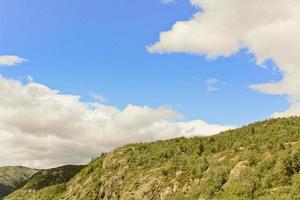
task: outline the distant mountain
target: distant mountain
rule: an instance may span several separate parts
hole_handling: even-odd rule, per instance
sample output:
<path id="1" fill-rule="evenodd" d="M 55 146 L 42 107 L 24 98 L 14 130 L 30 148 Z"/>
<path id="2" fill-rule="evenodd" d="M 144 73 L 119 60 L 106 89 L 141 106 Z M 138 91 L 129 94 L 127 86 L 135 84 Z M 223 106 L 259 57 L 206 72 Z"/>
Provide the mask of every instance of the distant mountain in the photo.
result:
<path id="1" fill-rule="evenodd" d="M 74 167 L 58 168 L 51 171 L 40 171 L 29 180 L 25 186 L 9 195 L 5 200 L 21 200 L 25 199 L 36 200 L 118 200 L 196 200 L 200 199 L 215 200 L 248 200 L 252 199 L 265 200 L 279 200 L 300 199 L 300 118 L 295 117 L 284 119 L 274 119 L 249 125 L 238 129 L 225 132 L 215 136 L 207 137 L 180 138 L 143 144 L 143 143 L 127 145 L 117 149 L 107 154 L 102 155 L 84 167 Z"/>
<path id="2" fill-rule="evenodd" d="M 62 185 L 69 181 L 73 177 L 85 166 L 67 165 L 68 166 L 57 167 L 59 168 L 47 169 L 41 170 L 36 173 L 26 182 L 22 188 L 14 192 L 8 199 L 18 199 L 22 200 L 40 199 L 47 199 L 51 200 L 58 195 L 61 191 L 60 185 Z M 44 195 L 42 191 L 47 191 Z M 36 195 L 40 193 L 43 195 Z"/>
<path id="3" fill-rule="evenodd" d="M 6 195 L 10 193 L 18 187 L 28 179 L 35 173 L 39 170 L 37 170 L 24 167 L 18 167 L 20 166 L 16 167 L 0 167 L 0 199 L 1 199 Z"/>

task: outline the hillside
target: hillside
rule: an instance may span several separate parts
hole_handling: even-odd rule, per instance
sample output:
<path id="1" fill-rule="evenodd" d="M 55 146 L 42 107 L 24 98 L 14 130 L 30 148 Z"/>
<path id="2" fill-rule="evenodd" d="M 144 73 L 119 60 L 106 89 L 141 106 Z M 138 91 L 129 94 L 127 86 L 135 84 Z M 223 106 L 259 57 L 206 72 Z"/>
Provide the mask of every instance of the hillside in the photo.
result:
<path id="1" fill-rule="evenodd" d="M 16 166 L 18 167 L 0 167 L 0 199 L 1 199 L 6 195 L 13 191 L 14 189 L 18 187 L 25 181 L 30 178 L 33 174 L 37 172 L 37 170 L 24 167 L 20 167 Z"/>
<path id="2" fill-rule="evenodd" d="M 300 117 L 292 117 L 285 119 L 274 119 L 256 123 L 235 130 L 231 130 L 212 137 L 179 138 L 166 141 L 160 141 L 149 143 L 132 144 L 116 149 L 108 154 L 104 154 L 90 163 L 72 178 L 59 181 L 47 181 L 47 185 L 35 177 L 41 172 L 32 177 L 24 187 L 8 196 L 5 200 L 30 199 L 37 199 L 92 200 L 101 199 L 105 200 L 124 199 L 134 199 L 139 200 L 143 199 L 190 200 L 196 199 L 237 200 L 257 199 L 262 200 L 275 200 L 300 199 Z M 57 177 L 52 174 L 50 179 Z M 50 176 L 46 173 L 44 179 Z"/>
<path id="3" fill-rule="evenodd" d="M 22 188 L 14 192 L 13 195 L 12 199 L 52 199 L 52 195 L 57 195 L 61 191 L 52 190 L 52 188 L 56 188 L 56 184 L 57 185 L 63 184 L 67 182 L 79 172 L 84 166 L 67 165 L 67 166 L 58 167 L 58 168 L 49 169 L 41 170 L 36 173 L 26 182 Z M 46 190 L 47 192 L 44 196 L 43 194 L 43 190 Z M 40 194 L 35 194 L 38 193 Z"/>

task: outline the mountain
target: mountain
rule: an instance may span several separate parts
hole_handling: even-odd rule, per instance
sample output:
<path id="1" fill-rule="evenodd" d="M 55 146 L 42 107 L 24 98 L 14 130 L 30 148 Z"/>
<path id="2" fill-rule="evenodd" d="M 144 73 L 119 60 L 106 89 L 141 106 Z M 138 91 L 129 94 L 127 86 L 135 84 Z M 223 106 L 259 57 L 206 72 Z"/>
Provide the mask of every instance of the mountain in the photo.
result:
<path id="1" fill-rule="evenodd" d="M 17 166 L 15 167 L 0 167 L 0 199 L 1 199 L 5 196 L 10 193 L 18 187 L 28 179 L 35 173 L 39 170 L 23 167 Z"/>
<path id="2" fill-rule="evenodd" d="M 73 177 L 85 166 L 67 165 L 68 166 L 57 167 L 59 168 L 47 169 L 41 170 L 36 173 L 26 182 L 22 188 L 16 191 L 9 197 L 4 199 L 13 199 L 48 199 L 50 200 L 57 196 L 61 191 L 60 185 L 62 185 L 69 181 Z M 47 191 L 44 195 L 43 191 Z"/>
<path id="3" fill-rule="evenodd" d="M 219 200 L 246 200 L 250 199 L 267 200 L 277 200 L 300 199 L 300 117 L 295 117 L 280 119 L 273 119 L 253 124 L 234 130 L 227 131 L 215 136 L 207 137 L 180 138 L 164 141 L 159 141 L 148 143 L 131 144 L 118 148 L 111 152 L 100 156 L 81 169 L 63 168 L 64 173 L 58 168 L 49 173 L 39 172 L 30 179 L 25 186 L 9 195 L 5 200 L 31 199 L 46 200 L 78 200 L 99 200 L 114 200 L 118 199 L 131 200 L 157 200 L 161 199 L 172 200 L 196 200 L 200 199 Z M 65 175 L 70 174 L 65 178 L 57 178 Z M 44 178 L 39 178 L 42 173 Z"/>

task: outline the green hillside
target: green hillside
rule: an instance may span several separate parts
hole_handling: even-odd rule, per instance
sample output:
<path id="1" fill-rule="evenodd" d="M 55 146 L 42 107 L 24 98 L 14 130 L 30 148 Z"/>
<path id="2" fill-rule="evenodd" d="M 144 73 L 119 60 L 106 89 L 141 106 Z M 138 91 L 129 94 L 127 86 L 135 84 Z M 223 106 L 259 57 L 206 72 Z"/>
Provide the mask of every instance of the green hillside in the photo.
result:
<path id="1" fill-rule="evenodd" d="M 18 167 L 0 167 L 0 199 L 1 199 L 6 195 L 13 191 L 16 187 L 18 187 L 25 181 L 30 178 L 33 174 L 37 172 L 37 170 L 24 167 L 20 167 L 16 166 Z"/>
<path id="2" fill-rule="evenodd" d="M 37 177 L 40 172 L 31 178 L 24 187 L 8 196 L 5 200 L 24 199 L 37 199 L 94 200 L 98 199 L 109 200 L 119 199 L 138 200 L 147 199 L 155 200 L 159 199 L 176 200 L 210 199 L 215 200 L 246 200 L 250 199 L 269 200 L 277 200 L 300 199 L 300 118 L 295 117 L 284 119 L 274 119 L 256 123 L 234 130 L 228 131 L 212 137 L 179 138 L 166 141 L 158 141 L 150 143 L 133 144 L 118 148 L 108 154 L 104 154 L 90 163 L 72 178 L 68 176 L 57 181 L 47 181 L 60 176 L 52 173 L 46 174 L 42 180 L 47 179 L 46 183 Z M 71 168 L 66 170 L 75 171 Z"/>
<path id="3" fill-rule="evenodd" d="M 67 182 L 79 172 L 84 166 L 67 165 L 66 166 L 50 169 L 41 170 L 32 176 L 26 183 L 22 188 L 14 192 L 10 198 L 13 199 L 48 199 L 50 200 L 59 195 L 62 191 L 60 185 L 64 185 Z M 44 191 L 48 191 L 45 193 L 44 195 Z"/>

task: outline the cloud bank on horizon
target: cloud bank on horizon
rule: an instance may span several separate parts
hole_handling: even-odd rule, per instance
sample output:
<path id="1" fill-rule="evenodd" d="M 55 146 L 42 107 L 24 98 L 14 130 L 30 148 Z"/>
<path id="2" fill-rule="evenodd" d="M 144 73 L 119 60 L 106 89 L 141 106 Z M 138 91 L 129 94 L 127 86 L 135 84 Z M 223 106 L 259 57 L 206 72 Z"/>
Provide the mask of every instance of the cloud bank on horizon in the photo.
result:
<path id="1" fill-rule="evenodd" d="M 274 113 L 272 117 L 281 117 L 300 114 L 300 59 L 299 55 L 300 49 L 300 1 L 294 0 L 246 0 L 242 1 L 238 0 L 191 0 L 191 4 L 199 8 L 199 12 L 194 15 L 190 20 L 184 21 L 179 21 L 174 24 L 171 30 L 160 33 L 159 41 L 148 47 L 148 51 L 153 53 L 182 52 L 200 55 L 204 55 L 209 59 L 216 59 L 219 57 L 228 57 L 236 53 L 242 49 L 246 49 L 255 56 L 258 65 L 263 65 L 266 61 L 271 60 L 277 65 L 278 69 L 283 75 L 283 79 L 279 82 L 275 82 L 256 84 L 251 85 L 250 88 L 263 93 L 277 95 L 288 95 L 290 100 L 290 107 L 287 111 L 280 113 Z"/>
<path id="2" fill-rule="evenodd" d="M 0 165 L 22 165 L 39 168 L 52 167 L 67 164 L 80 164 L 88 162 L 93 157 L 99 156 L 100 153 L 109 151 L 113 148 L 129 143 L 162 139 L 166 139 L 183 136 L 206 135 L 216 134 L 220 132 L 235 127 L 210 124 L 200 120 L 185 122 L 180 122 L 181 115 L 177 113 L 169 107 L 160 107 L 155 109 L 144 106 L 129 105 L 125 108 L 121 110 L 115 107 L 95 102 L 88 103 L 80 101 L 80 97 L 68 94 L 61 94 L 59 91 L 53 90 L 44 85 L 33 82 L 33 78 L 26 85 L 16 80 L 11 80 L 0 76 Z"/>

